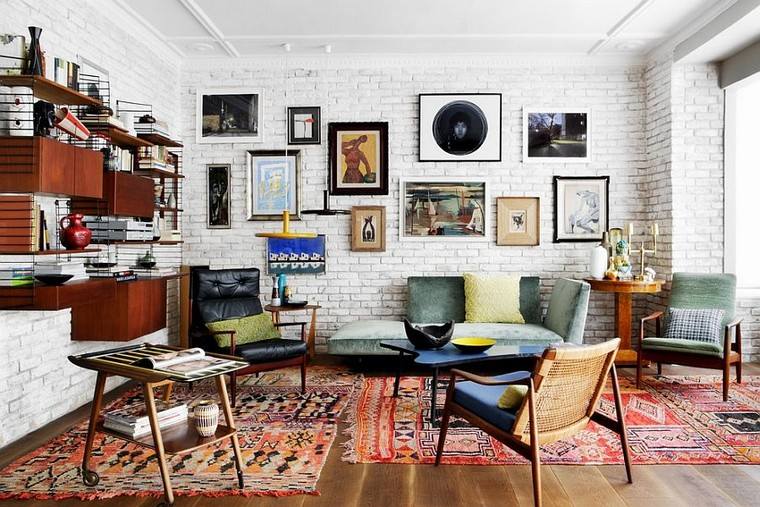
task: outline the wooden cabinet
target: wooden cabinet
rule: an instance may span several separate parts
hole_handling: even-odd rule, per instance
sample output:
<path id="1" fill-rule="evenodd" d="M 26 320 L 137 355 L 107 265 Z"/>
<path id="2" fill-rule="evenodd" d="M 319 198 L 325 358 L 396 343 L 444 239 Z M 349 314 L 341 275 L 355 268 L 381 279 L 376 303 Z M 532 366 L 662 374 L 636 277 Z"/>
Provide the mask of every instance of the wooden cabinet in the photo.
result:
<path id="1" fill-rule="evenodd" d="M 103 198 L 98 200 L 78 199 L 71 199 L 72 210 L 81 213 L 91 215 L 104 215 L 127 216 L 146 218 L 152 218 L 154 209 L 153 196 L 153 179 L 124 172 L 105 172 L 103 178 Z"/>
<path id="2" fill-rule="evenodd" d="M 40 137 L 0 137 L 0 192 L 19 192 L 82 197 L 101 198 L 103 189 L 103 155 L 99 152 L 59 142 L 53 139 Z"/>

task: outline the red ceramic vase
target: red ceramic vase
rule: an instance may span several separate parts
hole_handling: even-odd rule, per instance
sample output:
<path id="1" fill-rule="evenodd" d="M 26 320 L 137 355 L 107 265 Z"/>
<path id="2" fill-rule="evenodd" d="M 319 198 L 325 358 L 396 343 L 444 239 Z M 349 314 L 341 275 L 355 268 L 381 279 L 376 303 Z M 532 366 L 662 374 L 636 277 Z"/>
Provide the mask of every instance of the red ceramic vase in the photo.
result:
<path id="1" fill-rule="evenodd" d="M 66 249 L 72 250 L 85 248 L 90 244 L 92 236 L 92 231 L 82 224 L 83 215 L 78 213 L 72 213 L 62 218 L 60 222 L 61 232 L 61 242 Z M 68 226 L 63 225 L 68 220 Z"/>

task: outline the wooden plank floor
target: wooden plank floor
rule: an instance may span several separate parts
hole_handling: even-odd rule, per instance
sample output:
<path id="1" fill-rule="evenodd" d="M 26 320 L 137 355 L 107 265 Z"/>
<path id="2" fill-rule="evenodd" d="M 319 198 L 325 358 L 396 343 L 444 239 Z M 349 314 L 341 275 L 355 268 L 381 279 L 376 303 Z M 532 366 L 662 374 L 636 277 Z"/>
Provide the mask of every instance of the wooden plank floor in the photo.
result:
<path id="1" fill-rule="evenodd" d="M 212 505 L 216 507 L 296 507 L 391 506 L 428 507 L 533 505 L 530 466 L 460 466 L 349 464 L 341 461 L 342 444 L 346 439 L 341 432 L 332 448 L 318 484 L 321 496 L 261 497 L 249 498 L 231 497 L 213 498 L 179 496 L 174 504 L 180 507 Z M 760 467 L 749 465 L 633 465 L 634 484 L 627 484 L 623 466 L 555 466 L 541 467 L 545 506 L 633 506 L 637 507 L 718 506 L 754 506 L 760 504 Z M 50 438 L 86 417 L 86 407 L 85 407 L 5 448 L 0 456 L 0 466 L 41 445 Z M 156 498 L 121 497 L 105 501 L 0 501 L 0 506 L 33 507 L 71 506 L 85 504 L 94 506 L 125 507 L 155 506 L 158 502 Z M 665 365 L 664 374 L 680 375 L 717 372 Z M 760 375 L 760 363 L 745 365 L 745 375 Z M 631 375 L 633 370 L 620 370 L 623 375 Z M 378 374 L 370 368 L 367 374 Z"/>

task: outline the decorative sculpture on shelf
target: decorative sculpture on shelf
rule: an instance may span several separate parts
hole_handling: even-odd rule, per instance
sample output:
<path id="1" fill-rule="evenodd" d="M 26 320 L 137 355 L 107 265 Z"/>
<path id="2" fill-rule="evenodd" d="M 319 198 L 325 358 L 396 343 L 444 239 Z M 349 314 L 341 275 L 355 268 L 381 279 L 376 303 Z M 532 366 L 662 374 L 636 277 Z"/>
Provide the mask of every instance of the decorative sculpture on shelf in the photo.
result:
<path id="1" fill-rule="evenodd" d="M 453 334 L 454 326 L 454 321 L 452 320 L 442 325 L 413 326 L 407 319 L 404 319 L 404 325 L 406 334 L 409 341 L 418 349 L 437 349 L 443 347 L 450 341 Z"/>
<path id="2" fill-rule="evenodd" d="M 644 241 L 641 242 L 641 247 L 636 252 L 640 257 L 640 273 L 634 278 L 638 281 L 643 281 L 646 279 L 645 272 L 646 272 L 645 265 L 645 255 L 648 254 L 656 255 L 657 251 L 657 237 L 659 233 L 659 228 L 657 223 L 653 223 L 650 228 L 650 233 L 652 237 L 652 249 L 646 249 Z M 652 280 L 654 279 L 654 275 L 652 275 Z M 649 269 L 654 273 L 654 270 Z"/>

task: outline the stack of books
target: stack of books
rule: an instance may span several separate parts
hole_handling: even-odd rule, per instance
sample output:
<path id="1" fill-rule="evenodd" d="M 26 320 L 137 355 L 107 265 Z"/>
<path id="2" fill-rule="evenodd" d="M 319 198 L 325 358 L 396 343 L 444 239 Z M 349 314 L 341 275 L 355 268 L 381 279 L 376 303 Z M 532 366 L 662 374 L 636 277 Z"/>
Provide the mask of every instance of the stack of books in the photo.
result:
<path id="1" fill-rule="evenodd" d="M 157 120 L 151 123 L 148 122 L 144 123 L 139 122 L 139 119 L 134 122 L 134 127 L 137 134 L 154 134 L 161 135 L 166 137 L 170 137 L 168 130 L 168 126 L 167 122 L 161 120 Z"/>
<path id="2" fill-rule="evenodd" d="M 103 428 L 118 432 L 133 438 L 139 438 L 151 433 L 150 423 L 143 404 L 136 405 L 114 410 L 104 415 Z M 159 428 L 163 429 L 188 421 L 188 406 L 183 403 L 167 403 L 157 399 L 156 404 Z"/>
<path id="3" fill-rule="evenodd" d="M 116 117 L 106 114 L 89 114 L 85 113 L 78 116 L 80 120 L 85 126 L 92 127 L 96 130 L 99 127 L 109 126 L 114 127 L 127 133 L 128 130 L 124 123 Z"/>
<path id="4" fill-rule="evenodd" d="M 121 282 L 135 280 L 137 279 L 137 274 L 132 269 L 127 266 L 117 264 L 117 265 L 105 267 L 99 266 L 89 266 L 86 270 L 88 276 L 94 278 L 114 278 L 117 282 Z"/>
<path id="5" fill-rule="evenodd" d="M 34 270 L 32 266 L 6 266 L 0 265 L 0 287 L 19 287 L 32 285 L 34 281 L 33 277 L 34 273 Z"/>
<path id="6" fill-rule="evenodd" d="M 130 269 L 136 274 L 141 277 L 160 277 L 174 275 L 177 273 L 175 269 L 167 267 L 155 267 L 150 269 L 137 266 Z"/>
<path id="7" fill-rule="evenodd" d="M 50 258 L 38 260 L 35 267 L 35 274 L 68 274 L 72 275 L 71 281 L 87 279 L 88 275 L 85 268 L 84 261 L 78 261 L 74 260 L 70 261 L 62 261 Z"/>

